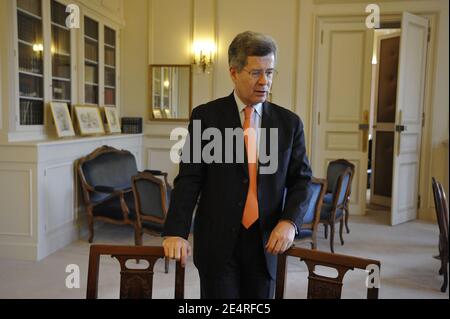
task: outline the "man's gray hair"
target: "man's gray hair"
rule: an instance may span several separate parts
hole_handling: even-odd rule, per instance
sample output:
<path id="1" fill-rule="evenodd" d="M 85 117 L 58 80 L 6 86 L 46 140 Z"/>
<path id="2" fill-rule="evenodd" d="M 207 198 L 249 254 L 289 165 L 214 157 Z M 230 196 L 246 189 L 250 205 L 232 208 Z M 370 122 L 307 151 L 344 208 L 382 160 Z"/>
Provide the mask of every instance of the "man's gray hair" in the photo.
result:
<path id="1" fill-rule="evenodd" d="M 261 57 L 266 56 L 270 54 L 274 54 L 275 62 L 277 57 L 277 47 L 276 43 L 272 37 L 259 33 L 250 31 L 246 31 L 239 34 L 233 39 L 228 49 L 228 54 L 229 66 L 236 68 L 239 73 L 247 64 L 247 56 L 256 56 Z"/>

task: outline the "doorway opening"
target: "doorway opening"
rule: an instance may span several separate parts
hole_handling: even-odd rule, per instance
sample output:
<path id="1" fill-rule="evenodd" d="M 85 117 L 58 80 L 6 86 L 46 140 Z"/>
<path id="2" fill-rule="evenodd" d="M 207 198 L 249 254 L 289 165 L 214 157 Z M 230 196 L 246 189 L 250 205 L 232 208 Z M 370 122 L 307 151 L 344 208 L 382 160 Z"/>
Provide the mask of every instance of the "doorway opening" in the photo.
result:
<path id="1" fill-rule="evenodd" d="M 401 34 L 400 23 L 396 23 L 374 31 L 373 46 L 370 114 L 369 119 L 367 184 L 366 203 L 366 209 L 372 211 L 389 215 L 390 211 L 392 195 L 393 165 L 395 131 L 398 71 L 400 48 L 400 38 Z"/>

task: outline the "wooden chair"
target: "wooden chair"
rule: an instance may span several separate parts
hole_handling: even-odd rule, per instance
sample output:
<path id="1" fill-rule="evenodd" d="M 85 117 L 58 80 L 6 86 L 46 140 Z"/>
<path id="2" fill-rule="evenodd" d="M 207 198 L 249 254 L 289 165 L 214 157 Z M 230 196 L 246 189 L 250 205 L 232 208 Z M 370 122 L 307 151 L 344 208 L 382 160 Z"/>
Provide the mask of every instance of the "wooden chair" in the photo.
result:
<path id="1" fill-rule="evenodd" d="M 170 193 L 167 189 L 168 182 L 165 183 L 148 171 L 143 171 L 132 177 L 132 187 L 135 200 L 136 218 L 135 237 L 137 241 L 136 245 L 142 245 L 142 236 L 144 232 L 151 235 L 161 236 L 166 218 L 169 201 L 168 197 Z M 168 273 L 169 267 L 169 258 L 165 257 L 165 272 Z"/>
<path id="2" fill-rule="evenodd" d="M 327 183 L 325 179 L 312 178 L 311 187 L 311 196 L 308 208 L 306 213 L 303 219 L 303 222 L 298 234 L 295 239 L 296 245 L 306 243 L 310 244 L 312 249 L 316 249 L 317 245 L 317 230 L 320 218 L 320 215 L 323 198 L 325 194 L 326 188 Z"/>
<path id="3" fill-rule="evenodd" d="M 441 266 L 439 270 L 439 274 L 444 276 L 444 281 L 441 287 L 441 292 L 446 292 L 448 284 L 448 272 L 447 268 L 449 251 L 449 230 L 448 207 L 448 203 L 445 192 L 441 184 L 433 177 L 432 180 L 432 184 L 435 206 L 436 215 L 439 229 L 439 254 L 437 257 L 441 262 Z"/>
<path id="4" fill-rule="evenodd" d="M 348 211 L 348 204 L 350 191 L 350 187 L 352 179 L 352 168 L 347 164 L 354 165 L 344 160 L 339 160 L 329 163 L 327 173 L 327 192 L 324 197 L 323 203 L 321 209 L 320 221 L 324 226 L 326 239 L 328 236 L 328 226 L 330 226 L 330 248 L 331 252 L 334 252 L 334 239 L 335 225 L 338 221 L 340 224 L 339 232 L 341 244 L 344 245 L 343 233 L 343 229 L 345 218 L 346 206 Z M 341 164 L 342 161 L 346 162 L 345 164 Z"/>
<path id="5" fill-rule="evenodd" d="M 378 292 L 379 282 L 375 282 L 380 273 L 380 262 L 376 260 L 366 259 L 357 257 L 312 250 L 297 247 L 293 247 L 278 256 L 278 263 L 276 285 L 275 299 L 282 299 L 284 296 L 286 277 L 286 264 L 288 256 L 296 257 L 305 262 L 309 271 L 308 282 L 308 286 L 307 299 L 340 299 L 342 291 L 343 279 L 348 270 L 352 270 L 355 268 L 367 270 L 377 271 L 378 273 L 373 275 L 374 280 L 370 280 L 367 290 L 367 299 L 378 299 Z M 334 268 L 338 274 L 337 278 L 324 276 L 315 273 L 315 267 L 319 265 Z"/>
<path id="6" fill-rule="evenodd" d="M 120 299 L 152 299 L 154 264 L 160 258 L 164 258 L 164 247 L 140 246 L 95 245 L 91 245 L 90 250 L 86 299 L 96 299 L 98 291 L 98 281 L 100 266 L 100 255 L 110 255 L 118 260 L 121 268 L 120 275 Z M 185 271 L 180 262 L 177 262 L 175 276 L 175 299 L 184 299 L 184 283 Z M 129 260 L 147 260 L 150 266 L 146 269 L 129 269 L 125 263 Z"/>

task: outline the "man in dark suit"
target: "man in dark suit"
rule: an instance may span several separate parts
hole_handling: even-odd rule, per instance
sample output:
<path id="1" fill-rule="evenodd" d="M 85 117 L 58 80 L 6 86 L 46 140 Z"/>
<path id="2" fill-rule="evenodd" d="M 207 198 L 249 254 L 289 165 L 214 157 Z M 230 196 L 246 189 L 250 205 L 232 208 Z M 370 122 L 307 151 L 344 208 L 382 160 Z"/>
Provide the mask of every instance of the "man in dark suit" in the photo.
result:
<path id="1" fill-rule="evenodd" d="M 309 188 L 312 174 L 306 154 L 303 125 L 299 117 L 291 111 L 267 101 L 275 70 L 277 48 L 273 39 L 263 34 L 247 31 L 236 36 L 228 49 L 230 74 L 235 87 L 233 94 L 196 107 L 192 113 L 185 145 L 178 175 L 175 179 L 168 214 L 163 232 L 164 240 L 163 244 L 166 256 L 185 262 L 191 251 L 188 239 L 194 207 L 198 204 L 194 224 L 194 262 L 200 274 L 201 298 L 273 298 L 277 256 L 291 246 L 307 208 L 310 195 Z M 206 141 L 195 134 L 195 125 L 200 126 L 202 133 L 211 128 L 222 134 L 211 134 L 220 140 L 213 152 L 224 150 L 219 158 L 233 157 L 233 161 L 213 161 L 195 158 L 205 154 Z M 231 146 L 226 140 L 227 130 L 243 128 L 245 133 L 235 136 L 236 143 L 245 147 Z M 264 151 L 276 165 L 276 169 L 268 173 L 267 166 L 261 160 Z M 238 161 L 241 150 L 245 154 L 243 162 Z M 275 130 L 277 134 L 269 134 L 269 130 Z"/>

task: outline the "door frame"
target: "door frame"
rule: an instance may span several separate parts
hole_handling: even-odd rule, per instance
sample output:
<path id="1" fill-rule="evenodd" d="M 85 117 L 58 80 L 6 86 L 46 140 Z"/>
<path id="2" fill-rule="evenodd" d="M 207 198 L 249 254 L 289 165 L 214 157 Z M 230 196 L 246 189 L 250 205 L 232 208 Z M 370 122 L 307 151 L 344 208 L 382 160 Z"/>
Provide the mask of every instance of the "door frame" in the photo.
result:
<path id="1" fill-rule="evenodd" d="M 433 91 L 435 81 L 436 67 L 436 52 L 439 12 L 421 11 L 417 11 L 411 10 L 410 13 L 424 17 L 428 19 L 430 28 L 429 37 L 429 42 L 427 56 L 425 86 L 424 107 L 423 111 L 425 115 L 422 130 L 422 137 L 420 145 L 419 189 L 418 193 L 421 199 L 418 210 L 418 217 L 420 220 L 422 216 L 427 214 L 427 210 L 431 207 L 432 200 L 432 194 L 431 183 L 421 182 L 431 180 L 432 124 L 433 111 L 432 106 L 434 96 Z M 357 15 L 349 13 L 345 14 L 330 15 L 328 14 L 313 14 L 313 20 L 312 65 L 311 82 L 311 110 L 309 118 L 311 138 L 309 138 L 311 147 L 310 156 L 312 168 L 317 167 L 319 164 L 315 156 L 318 135 L 317 130 L 317 124 L 318 116 L 317 103 L 318 93 L 316 92 L 318 75 L 318 52 L 320 47 L 321 37 L 321 32 L 320 25 L 322 21 L 327 22 L 349 22 L 357 20 L 365 19 L 367 15 Z M 401 22 L 402 12 L 408 10 L 403 10 L 389 13 L 380 17 L 381 24 L 389 24 Z"/>

